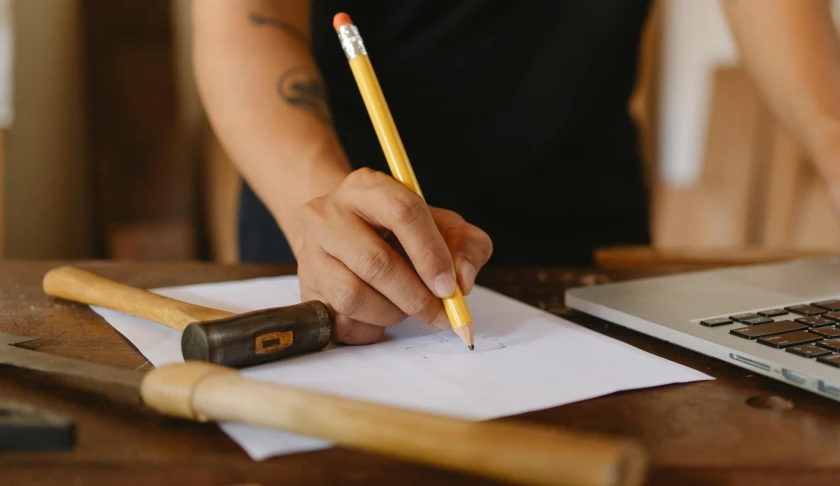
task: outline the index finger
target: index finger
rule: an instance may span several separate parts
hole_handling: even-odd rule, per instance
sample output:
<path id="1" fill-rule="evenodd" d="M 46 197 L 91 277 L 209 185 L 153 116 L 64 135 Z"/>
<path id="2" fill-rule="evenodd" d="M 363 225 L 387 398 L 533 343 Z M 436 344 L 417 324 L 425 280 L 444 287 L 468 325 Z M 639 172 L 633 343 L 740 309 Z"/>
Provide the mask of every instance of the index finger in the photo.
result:
<path id="1" fill-rule="evenodd" d="M 394 179 L 382 173 L 374 173 L 365 184 L 349 191 L 342 197 L 352 198 L 348 206 L 354 208 L 358 215 L 370 224 L 387 228 L 394 233 L 424 284 L 439 298 L 447 298 L 452 296 L 456 289 L 456 276 L 450 251 L 434 220 L 428 207 L 422 197 Z"/>

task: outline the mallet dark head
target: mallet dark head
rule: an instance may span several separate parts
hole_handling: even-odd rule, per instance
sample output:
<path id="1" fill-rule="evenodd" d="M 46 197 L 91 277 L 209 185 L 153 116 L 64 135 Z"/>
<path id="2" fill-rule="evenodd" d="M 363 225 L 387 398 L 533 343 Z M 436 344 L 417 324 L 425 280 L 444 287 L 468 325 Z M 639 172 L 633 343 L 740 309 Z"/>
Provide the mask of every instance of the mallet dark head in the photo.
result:
<path id="1" fill-rule="evenodd" d="M 311 301 L 289 306 L 262 310 L 238 315 L 230 312 L 180 301 L 114 281 L 78 268 L 65 266 L 52 269 L 44 276 L 43 287 L 48 295 L 89 305 L 96 305 L 153 321 L 182 332 L 182 351 L 185 359 L 202 361 L 234 367 L 251 366 L 322 349 L 328 344 L 332 336 L 332 317 L 326 305 L 318 301 Z"/>
<path id="2" fill-rule="evenodd" d="M 181 344 L 184 360 L 199 360 L 237 368 L 262 364 L 293 356 L 320 350 L 328 344 L 332 336 L 332 320 L 330 310 L 321 301 L 309 301 L 300 304 L 251 312 L 215 320 L 191 323 L 183 331 Z"/>

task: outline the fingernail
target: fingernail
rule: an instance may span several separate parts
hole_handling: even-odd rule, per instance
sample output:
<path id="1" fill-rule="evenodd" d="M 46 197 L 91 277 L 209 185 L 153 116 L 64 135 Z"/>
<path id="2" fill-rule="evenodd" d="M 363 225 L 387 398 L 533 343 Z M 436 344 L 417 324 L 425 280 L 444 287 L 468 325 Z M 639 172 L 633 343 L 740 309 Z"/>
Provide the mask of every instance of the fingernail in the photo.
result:
<path id="1" fill-rule="evenodd" d="M 440 298 L 449 298 L 455 293 L 456 287 L 456 281 L 454 272 L 450 273 L 444 272 L 435 277 L 433 283 L 435 295 Z"/>
<path id="2" fill-rule="evenodd" d="M 464 288 L 462 290 L 465 295 L 468 295 L 471 291 L 473 287 L 477 273 L 475 266 L 468 261 L 464 260 L 460 262 L 458 267 L 458 271 L 462 280 L 464 284 Z"/>

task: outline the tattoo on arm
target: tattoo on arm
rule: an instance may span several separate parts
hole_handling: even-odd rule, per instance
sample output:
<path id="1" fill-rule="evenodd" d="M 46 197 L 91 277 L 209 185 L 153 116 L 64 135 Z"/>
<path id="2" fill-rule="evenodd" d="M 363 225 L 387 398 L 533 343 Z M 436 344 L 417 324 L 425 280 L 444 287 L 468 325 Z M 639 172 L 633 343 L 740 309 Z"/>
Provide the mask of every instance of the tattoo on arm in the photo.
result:
<path id="1" fill-rule="evenodd" d="M 289 34 L 302 43 L 308 45 L 309 41 L 306 35 L 298 29 L 292 25 L 279 19 L 253 12 L 249 16 L 251 23 L 256 26 L 269 26 L 280 30 Z"/>
<path id="2" fill-rule="evenodd" d="M 326 98 L 326 90 L 319 74 L 315 69 L 303 67 L 293 67 L 282 74 L 277 84 L 277 90 L 280 97 L 290 105 L 306 111 L 313 115 L 326 124 L 331 126 L 331 116 Z M 275 28 L 288 34 L 303 44 L 309 46 L 309 41 L 306 35 L 294 26 L 280 19 L 253 12 L 249 16 L 251 23 L 258 27 L 267 26 Z"/>
<path id="3" fill-rule="evenodd" d="M 286 71 L 281 77 L 277 85 L 278 93 L 283 100 L 290 105 L 309 112 L 327 125 L 331 125 L 331 117 L 326 98 L 326 89 L 317 71 L 311 68 L 301 67 L 295 67 Z"/>

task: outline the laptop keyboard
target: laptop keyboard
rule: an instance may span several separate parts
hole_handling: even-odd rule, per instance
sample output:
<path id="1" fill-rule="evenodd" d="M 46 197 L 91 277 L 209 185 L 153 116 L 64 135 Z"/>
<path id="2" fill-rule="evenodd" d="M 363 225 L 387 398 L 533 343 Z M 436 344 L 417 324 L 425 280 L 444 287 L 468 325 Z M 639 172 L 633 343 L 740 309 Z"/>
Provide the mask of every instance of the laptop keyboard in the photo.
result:
<path id="1" fill-rule="evenodd" d="M 699 324 L 708 327 L 727 327 L 732 335 L 787 352 L 806 359 L 813 359 L 825 365 L 840 368 L 840 299 L 836 299 L 753 312 L 736 314 L 730 316 L 702 319 Z"/>

